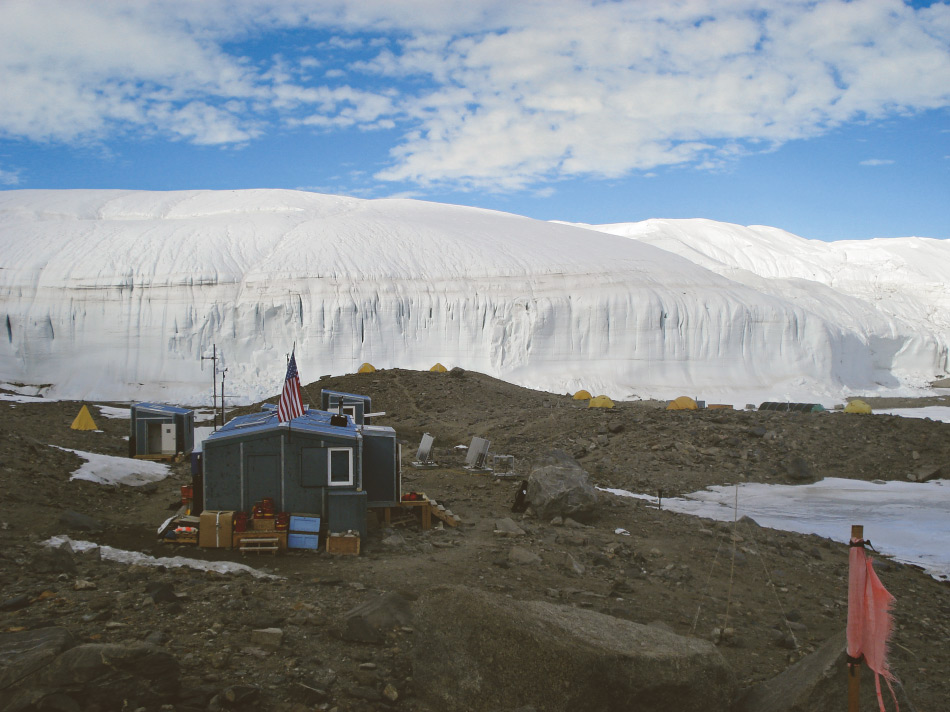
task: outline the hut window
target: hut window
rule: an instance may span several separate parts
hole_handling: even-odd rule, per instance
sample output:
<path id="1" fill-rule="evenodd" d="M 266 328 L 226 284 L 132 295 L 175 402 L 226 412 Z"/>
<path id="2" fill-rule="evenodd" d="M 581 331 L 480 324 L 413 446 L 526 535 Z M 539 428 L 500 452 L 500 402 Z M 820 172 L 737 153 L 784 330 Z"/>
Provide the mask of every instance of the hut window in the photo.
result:
<path id="1" fill-rule="evenodd" d="M 343 405 L 342 412 L 347 415 L 348 415 L 355 420 L 356 418 L 356 406 L 352 405 Z"/>
<path id="2" fill-rule="evenodd" d="M 328 456 L 329 486 L 342 486 L 353 485 L 353 451 L 349 448 L 328 448 Z"/>

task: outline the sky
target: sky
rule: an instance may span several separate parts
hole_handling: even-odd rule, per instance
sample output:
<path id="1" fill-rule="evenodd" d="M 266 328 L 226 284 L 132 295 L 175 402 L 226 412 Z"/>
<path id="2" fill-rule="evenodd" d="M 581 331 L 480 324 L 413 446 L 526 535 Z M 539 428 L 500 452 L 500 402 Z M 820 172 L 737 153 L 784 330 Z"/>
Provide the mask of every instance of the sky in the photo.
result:
<path id="1" fill-rule="evenodd" d="M 699 217 L 747 225 L 770 225 L 815 240 L 908 236 L 950 238 L 950 0 L 907 2 L 900 0 L 464 0 L 140 0 L 3 0 L 0 4 L 0 189 L 120 188 L 145 190 L 283 188 L 370 198 L 405 197 L 506 211 L 545 220 L 596 223 Z"/>

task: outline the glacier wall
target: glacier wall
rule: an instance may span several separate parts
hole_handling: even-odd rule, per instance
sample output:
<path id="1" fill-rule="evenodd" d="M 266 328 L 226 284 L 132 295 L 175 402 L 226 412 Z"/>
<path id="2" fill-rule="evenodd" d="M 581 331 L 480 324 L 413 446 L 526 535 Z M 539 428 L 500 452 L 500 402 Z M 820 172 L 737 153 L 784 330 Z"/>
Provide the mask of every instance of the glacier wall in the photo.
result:
<path id="1" fill-rule="evenodd" d="M 523 385 L 559 392 L 583 388 L 617 398 L 697 395 L 708 398 L 832 399 L 845 392 L 894 391 L 946 372 L 946 333 L 929 330 L 926 319 L 885 313 L 869 300 L 795 277 L 778 289 L 774 280 L 733 266 L 718 271 L 646 241 L 489 211 L 405 200 L 361 200 L 292 191 L 82 191 L 10 191 L 0 194 L 0 314 L 7 328 L 0 344 L 0 381 L 45 385 L 57 397 L 118 400 L 145 399 L 198 404 L 211 398 L 210 363 L 201 361 L 215 343 L 227 368 L 226 389 L 243 403 L 276 394 L 282 383 L 286 357 L 294 342 L 303 383 L 327 373 L 353 372 L 364 360 L 377 366 L 427 369 L 436 362 L 480 371 Z"/>

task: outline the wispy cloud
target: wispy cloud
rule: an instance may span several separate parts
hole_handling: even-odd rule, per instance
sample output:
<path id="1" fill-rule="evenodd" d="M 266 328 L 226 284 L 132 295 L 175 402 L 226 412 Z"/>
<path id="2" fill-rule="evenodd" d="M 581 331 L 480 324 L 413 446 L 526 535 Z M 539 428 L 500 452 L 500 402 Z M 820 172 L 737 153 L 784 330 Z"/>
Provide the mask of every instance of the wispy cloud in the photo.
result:
<path id="1" fill-rule="evenodd" d="M 0 168 L 0 185 L 6 185 L 11 186 L 18 185 L 20 181 L 19 173 L 16 171 L 11 171 Z"/>
<path id="2" fill-rule="evenodd" d="M 545 182 L 572 176 L 614 177 L 680 163 L 717 170 L 742 156 L 821 134 L 843 123 L 950 106 L 950 4 L 914 8 L 899 0 L 791 0 L 764 4 L 759 0 L 677 0 L 668 3 L 579 0 L 472 0 L 463 4 L 429 0 L 329 0 L 316 4 L 299 0 L 225 0 L 78 3 L 67 0 L 6 0 L 0 12 L 0 137 L 70 143 L 108 140 L 112 135 L 134 133 L 202 144 L 241 145 L 282 127 L 328 132 L 344 129 L 396 129 L 401 137 L 377 180 L 502 190 L 540 188 Z M 252 59 L 242 52 L 242 41 L 286 30 L 303 39 L 278 56 Z"/>
<path id="3" fill-rule="evenodd" d="M 861 161 L 859 165 L 866 166 L 878 166 L 891 165 L 895 163 L 895 161 L 890 159 L 869 159 Z"/>

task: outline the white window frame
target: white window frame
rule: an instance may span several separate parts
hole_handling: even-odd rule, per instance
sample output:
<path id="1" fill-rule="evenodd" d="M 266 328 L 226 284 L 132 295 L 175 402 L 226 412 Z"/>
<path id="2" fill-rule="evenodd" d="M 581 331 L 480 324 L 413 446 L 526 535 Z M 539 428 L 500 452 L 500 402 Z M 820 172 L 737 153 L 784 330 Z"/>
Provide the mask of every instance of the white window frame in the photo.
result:
<path id="1" fill-rule="evenodd" d="M 327 449 L 327 476 L 328 486 L 333 487 L 340 487 L 353 486 L 354 482 L 353 457 L 353 449 L 344 447 L 332 447 Z M 332 453 L 340 451 L 346 452 L 348 457 L 348 481 L 333 481 L 332 462 Z"/>
<path id="2" fill-rule="evenodd" d="M 356 419 L 356 405 L 343 405 L 342 410 L 343 414 L 348 415 L 355 421 Z"/>

